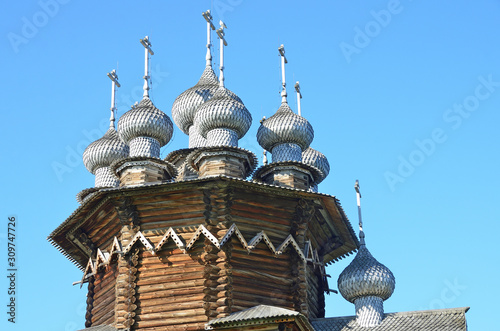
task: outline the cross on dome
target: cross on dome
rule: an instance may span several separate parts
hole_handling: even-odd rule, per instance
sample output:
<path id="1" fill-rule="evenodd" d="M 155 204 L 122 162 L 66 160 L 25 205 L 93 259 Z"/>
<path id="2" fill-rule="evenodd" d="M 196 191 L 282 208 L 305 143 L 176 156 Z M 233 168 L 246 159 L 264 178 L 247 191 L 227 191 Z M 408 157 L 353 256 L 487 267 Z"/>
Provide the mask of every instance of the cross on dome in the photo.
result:
<path id="1" fill-rule="evenodd" d="M 140 43 L 145 47 L 145 69 L 144 80 L 145 80 L 143 89 L 144 89 L 143 97 L 148 98 L 149 98 L 149 92 L 148 92 L 150 88 L 149 85 L 149 78 L 150 80 L 149 71 L 149 55 L 154 55 L 154 53 L 151 47 L 152 46 L 149 40 L 150 39 L 147 35 L 144 39 L 140 39 Z"/>

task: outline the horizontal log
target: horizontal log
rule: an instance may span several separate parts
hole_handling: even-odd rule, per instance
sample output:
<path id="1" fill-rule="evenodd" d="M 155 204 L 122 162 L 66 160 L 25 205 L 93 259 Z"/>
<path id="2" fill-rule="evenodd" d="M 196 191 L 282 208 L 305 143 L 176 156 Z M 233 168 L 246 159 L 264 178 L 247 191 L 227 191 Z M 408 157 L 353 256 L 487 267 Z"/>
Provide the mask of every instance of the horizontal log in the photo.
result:
<path id="1" fill-rule="evenodd" d="M 103 293 L 107 293 L 111 288 L 115 288 L 116 280 L 116 278 L 109 278 L 106 283 L 100 283 L 99 286 L 94 287 L 94 296 L 99 296 Z"/>
<path id="2" fill-rule="evenodd" d="M 270 265 L 274 265 L 274 268 L 283 267 L 287 269 L 290 268 L 290 262 L 282 258 L 271 259 L 268 257 L 263 257 L 262 255 L 252 254 L 246 254 L 244 250 L 239 251 L 233 248 L 231 262 L 233 266 L 241 260 L 243 264 L 244 263 L 248 264 L 252 262 L 255 264 L 260 263 L 266 263 Z"/>
<path id="3" fill-rule="evenodd" d="M 172 284 L 168 283 L 149 285 L 139 286 L 137 289 L 137 293 L 146 293 L 161 290 L 177 289 L 184 288 L 189 288 L 191 287 L 203 285 L 205 280 L 203 279 L 197 279 L 199 280 L 194 280 L 180 281 L 173 283 Z"/>
<path id="4" fill-rule="evenodd" d="M 140 275 L 136 283 L 139 286 L 147 285 L 151 285 L 163 283 L 173 283 L 181 281 L 195 280 L 198 279 L 203 278 L 203 273 L 199 272 L 193 273 L 186 273 L 185 275 L 179 274 L 169 275 L 161 274 L 151 274 L 148 276 Z"/>
<path id="5" fill-rule="evenodd" d="M 181 201 L 190 200 L 197 201 L 203 199 L 203 194 L 201 190 L 200 191 L 197 186 L 195 189 L 183 190 L 178 191 L 174 192 L 168 192 L 157 194 L 159 193 L 151 194 L 144 194 L 140 196 L 134 198 L 134 204 L 141 205 L 146 204 L 150 202 L 161 201 Z"/>
<path id="6" fill-rule="evenodd" d="M 203 315 L 198 315 L 196 316 L 186 317 L 170 318 L 166 318 L 160 317 L 159 319 L 151 320 L 138 320 L 135 325 L 136 330 L 141 330 L 142 328 L 155 327 L 159 327 L 176 325 L 179 328 L 176 330 L 182 330 L 182 325 L 187 323 L 200 322 L 207 322 L 208 320 L 207 316 Z"/>
<path id="7" fill-rule="evenodd" d="M 250 294 L 233 290 L 233 295 L 232 300 L 235 305 L 237 300 L 241 300 L 252 303 L 251 307 L 261 304 L 265 304 L 285 307 L 288 306 L 293 306 L 292 298 L 285 300 L 275 297 L 271 297 L 270 295 L 264 296 L 260 295 Z"/>
<path id="8" fill-rule="evenodd" d="M 201 264 L 199 261 L 200 257 L 196 255 L 196 253 L 200 254 L 203 252 L 200 250 L 197 252 L 190 251 L 189 254 L 185 253 L 172 255 L 164 254 L 163 252 L 159 252 L 157 255 L 149 257 L 145 256 L 144 257 L 141 262 L 141 266 L 150 265 L 150 264 L 168 266 L 172 263 L 173 264 L 178 264 L 182 263 L 191 262 L 191 265 Z"/>
<path id="9" fill-rule="evenodd" d="M 203 300 L 192 301 L 186 299 L 186 302 L 180 302 L 174 303 L 167 299 L 163 298 L 164 299 L 142 300 L 139 309 L 141 315 L 148 314 L 164 312 L 173 312 L 186 310 L 199 309 L 205 309 Z"/>
<path id="10" fill-rule="evenodd" d="M 92 307 L 92 314 L 95 315 L 95 313 L 104 307 L 106 307 L 115 301 L 115 293 L 110 293 L 110 295 L 101 297 L 99 300 L 94 300 Z"/>
<path id="11" fill-rule="evenodd" d="M 195 331 L 204 330 L 205 325 L 205 321 L 201 323 L 185 323 L 181 325 L 183 326 L 174 325 L 164 326 L 160 326 L 160 330 L 159 328 L 155 326 L 151 327 L 147 327 L 135 328 L 135 330 L 142 331 L 177 331 L 181 330 L 186 331 Z"/>
<path id="12" fill-rule="evenodd" d="M 93 325 L 99 325 L 103 323 L 106 320 L 113 316 L 114 316 L 114 304 L 110 303 L 108 307 L 102 308 L 99 311 L 93 312 L 91 320 Z"/>

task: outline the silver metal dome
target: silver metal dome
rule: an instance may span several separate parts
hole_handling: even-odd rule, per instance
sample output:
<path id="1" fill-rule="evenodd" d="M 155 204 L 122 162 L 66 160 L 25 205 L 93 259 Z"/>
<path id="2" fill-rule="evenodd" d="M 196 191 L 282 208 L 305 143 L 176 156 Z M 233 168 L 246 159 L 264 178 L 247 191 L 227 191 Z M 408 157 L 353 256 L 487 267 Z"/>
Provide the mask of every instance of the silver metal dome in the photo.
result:
<path id="1" fill-rule="evenodd" d="M 186 134 L 190 134 L 189 129 L 193 124 L 194 118 L 198 107 L 205 102 L 211 99 L 217 90 L 218 88 L 218 79 L 211 66 L 207 65 L 201 77 L 196 85 L 190 88 L 179 95 L 174 102 L 172 108 L 172 117 L 176 125 Z"/>
<path id="2" fill-rule="evenodd" d="M 118 122 L 118 131 L 120 138 L 128 144 L 132 139 L 140 137 L 148 137 L 157 140 L 161 146 L 166 145 L 171 139 L 173 132 L 173 124 L 169 117 L 163 112 L 154 106 L 152 102 L 148 97 L 144 97 L 139 104 L 131 109 L 121 116 Z"/>
<path id="3" fill-rule="evenodd" d="M 330 170 L 330 166 L 328 161 L 325 155 L 318 151 L 308 146 L 308 148 L 302 152 L 302 162 L 309 165 L 313 166 L 319 169 L 322 173 L 321 177 L 317 180 L 316 184 L 321 183 L 328 175 Z"/>
<path id="4" fill-rule="evenodd" d="M 385 266 L 377 261 L 371 254 L 364 243 L 364 238 L 362 238 L 362 243 L 356 256 L 353 260 L 344 270 L 340 275 L 338 279 L 338 288 L 343 297 L 349 302 L 354 303 L 357 299 L 365 297 L 377 297 L 386 300 L 391 296 L 395 288 L 395 278 L 392 272 Z"/>
<path id="5" fill-rule="evenodd" d="M 208 101 L 200 106 L 196 113 L 194 121 L 201 135 L 205 138 L 210 131 L 223 129 L 236 132 L 237 140 L 244 136 L 250 127 L 251 126 L 252 118 L 250 113 L 244 105 L 240 98 L 224 87 L 219 87 L 214 96 Z"/>
<path id="6" fill-rule="evenodd" d="M 259 145 L 270 152 L 276 145 L 285 144 L 296 144 L 304 151 L 311 143 L 314 137 L 314 131 L 310 123 L 303 117 L 294 113 L 286 102 L 283 102 L 276 113 L 269 118 L 262 121 L 257 133 L 257 138 Z"/>
<path id="7" fill-rule="evenodd" d="M 96 170 L 100 168 L 107 167 L 113 162 L 127 157 L 129 153 L 129 147 L 120 139 L 116 130 L 112 126 L 105 134 L 103 137 L 91 143 L 85 150 L 83 154 L 83 161 L 86 168 L 93 174 L 95 174 Z"/>

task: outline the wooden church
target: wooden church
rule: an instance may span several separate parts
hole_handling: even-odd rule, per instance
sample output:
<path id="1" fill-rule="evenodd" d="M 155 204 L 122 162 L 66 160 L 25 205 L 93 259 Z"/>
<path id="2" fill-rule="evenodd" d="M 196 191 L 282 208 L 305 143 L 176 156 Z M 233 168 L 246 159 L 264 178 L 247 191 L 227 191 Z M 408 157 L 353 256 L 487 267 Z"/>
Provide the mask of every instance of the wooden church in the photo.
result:
<path id="1" fill-rule="evenodd" d="M 395 286 L 395 279 L 390 270 L 375 259 L 366 248 L 362 228 L 359 240 L 335 196 L 318 193 L 318 184 L 329 174 L 329 163 L 324 155 L 310 147 L 314 137 L 314 129 L 300 113 L 300 86 L 295 86 L 298 96 L 298 114 L 288 106 L 285 73 L 286 56 L 283 45 L 279 48 L 282 64 L 282 83 L 281 104 L 274 115 L 261 120 L 256 139 L 265 151 L 261 167 L 254 153 L 238 146 L 238 140 L 246 134 L 252 122 L 251 114 L 237 95 L 225 87 L 223 49 L 226 44 L 223 21 L 216 30 L 209 11 L 203 13 L 207 26 L 206 66 L 198 83 L 178 96 L 172 107 L 172 120 L 189 138 L 189 148 L 173 151 L 164 159 L 160 159 L 160 148 L 169 142 L 173 133 L 173 124 L 169 116 L 155 106 L 149 97 L 149 59 L 154 53 L 148 36 L 140 40 L 145 52 L 144 94 L 141 100 L 115 122 L 115 91 L 120 85 L 115 70 L 108 74 L 112 81 L 111 125 L 103 137 L 89 145 L 83 155 L 85 167 L 95 176 L 95 186 L 77 194 L 80 205 L 49 237 L 49 241 L 83 272 L 79 285 L 88 287 L 85 330 L 105 331 L 122 330 L 289 330 L 466 330 L 465 312 L 468 308 L 385 314 L 382 302 L 391 296 Z M 356 316 L 325 318 L 324 294 L 335 289 L 324 267 L 357 251 L 356 257 L 339 277 L 338 287 L 343 297 L 355 305 Z M 212 67 L 211 46 L 211 30 L 215 30 L 220 40 L 220 72 L 218 78 Z"/>

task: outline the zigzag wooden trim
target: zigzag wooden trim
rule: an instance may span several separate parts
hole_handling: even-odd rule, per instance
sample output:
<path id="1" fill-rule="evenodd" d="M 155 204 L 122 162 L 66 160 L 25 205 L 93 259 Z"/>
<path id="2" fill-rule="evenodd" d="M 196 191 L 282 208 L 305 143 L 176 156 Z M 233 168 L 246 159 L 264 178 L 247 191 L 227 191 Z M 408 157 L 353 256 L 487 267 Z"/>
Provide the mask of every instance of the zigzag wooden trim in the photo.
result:
<path id="1" fill-rule="evenodd" d="M 248 244 L 248 248 L 247 249 L 249 252 L 255 248 L 262 239 L 263 239 L 266 244 L 271 251 L 275 254 L 277 254 L 276 249 L 265 232 L 263 231 L 262 231 L 252 238 Z"/>
<path id="2" fill-rule="evenodd" d="M 96 272 L 99 267 L 108 263 L 108 258 L 104 254 L 109 255 L 108 253 L 104 253 L 98 248 L 97 250 L 95 266 Z"/>
<path id="3" fill-rule="evenodd" d="M 313 250 L 310 243 L 305 247 L 305 252 L 303 252 L 291 234 L 276 248 L 264 231 L 259 232 L 248 243 L 241 233 L 236 224 L 233 223 L 223 238 L 219 241 L 204 225 L 200 225 L 187 245 L 184 244 L 180 236 L 170 227 L 155 247 L 144 235 L 141 231 L 137 232 L 130 243 L 123 249 L 120 241 L 115 237 L 108 253 L 97 249 L 95 262 L 90 258 L 84 270 L 83 276 L 81 281 L 75 283 L 81 283 L 81 285 L 91 276 L 96 274 L 99 267 L 103 265 L 109 264 L 114 256 L 122 254 L 128 254 L 136 243 L 139 242 L 154 255 L 158 252 L 167 241 L 171 238 L 177 246 L 180 249 L 185 253 L 192 248 L 196 241 L 200 238 L 202 234 L 215 246 L 219 249 L 228 242 L 233 235 L 236 235 L 241 244 L 249 253 L 263 240 L 269 249 L 276 255 L 281 255 L 290 244 L 303 262 L 311 262 L 316 265 L 323 266 L 322 271 L 324 274 L 324 264 L 319 260 L 319 256 L 316 249 Z"/>
<path id="4" fill-rule="evenodd" d="M 166 232 L 158 244 L 157 244 L 155 248 L 156 252 L 158 252 L 161 248 L 168 240 L 169 238 L 173 238 L 172 239 L 178 248 L 182 250 L 185 254 L 186 248 L 180 237 L 176 234 L 175 230 L 174 230 L 170 227 Z"/>
<path id="5" fill-rule="evenodd" d="M 110 248 L 109 256 L 109 260 L 110 260 L 114 257 L 112 256 L 123 254 L 122 250 L 122 246 L 116 236 L 115 236 L 113 240 L 113 242 Z"/>
<path id="6" fill-rule="evenodd" d="M 294 248 L 302 261 L 306 262 L 305 256 L 304 255 L 299 246 L 291 234 L 290 234 L 281 245 L 277 248 L 276 253 L 278 255 L 282 254 L 287 247 L 287 246 L 291 244 Z"/>
<path id="7" fill-rule="evenodd" d="M 194 234 L 190 241 L 186 247 L 186 250 L 189 250 L 199 238 L 202 234 L 204 234 L 206 238 L 210 240 L 214 246 L 215 246 L 220 249 L 220 244 L 218 240 L 213 234 L 208 231 L 204 225 L 200 225 Z"/>
<path id="8" fill-rule="evenodd" d="M 80 282 L 80 289 L 83 285 L 83 284 L 87 278 L 91 275 L 95 274 L 96 270 L 95 265 L 93 262 L 91 256 L 84 270 L 81 281 Z"/>
<path id="9" fill-rule="evenodd" d="M 225 235 L 221 240 L 219 246 L 222 247 L 231 237 L 234 233 L 236 235 L 240 242 L 247 251 L 248 249 L 248 245 L 247 241 L 246 241 L 236 225 L 236 224 L 233 223 L 230 228 Z"/>
<path id="10" fill-rule="evenodd" d="M 154 255 L 156 254 L 155 250 L 153 246 L 147 238 L 143 235 L 141 231 L 138 231 L 135 235 L 132 240 L 123 251 L 124 254 L 126 254 L 130 252 L 130 251 L 137 241 L 140 241 L 146 249 L 147 249 Z"/>

